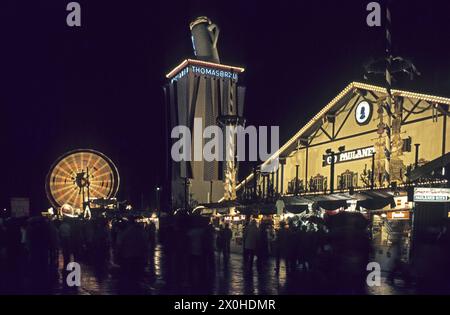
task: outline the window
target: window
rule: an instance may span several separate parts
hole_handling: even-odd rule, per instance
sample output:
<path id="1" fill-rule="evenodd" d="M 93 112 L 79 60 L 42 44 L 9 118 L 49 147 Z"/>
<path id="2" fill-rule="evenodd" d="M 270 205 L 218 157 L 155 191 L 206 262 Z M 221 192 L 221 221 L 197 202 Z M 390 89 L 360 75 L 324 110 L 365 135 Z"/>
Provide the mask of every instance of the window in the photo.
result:
<path id="1" fill-rule="evenodd" d="M 327 188 L 327 181 L 325 177 L 319 174 L 315 175 L 317 176 L 311 177 L 310 182 L 310 191 L 325 191 Z"/>
<path id="2" fill-rule="evenodd" d="M 295 188 L 296 190 L 296 183 L 295 185 L 296 180 L 295 178 L 288 182 L 288 193 L 290 194 L 294 194 L 296 193 Z M 298 185 L 298 189 L 297 193 L 303 192 L 304 190 L 303 180 L 299 180 L 298 178 L 297 185 Z"/>
<path id="3" fill-rule="evenodd" d="M 353 188 L 357 187 L 358 174 L 357 173 L 346 170 L 345 172 L 340 175 L 338 175 L 338 188 L 342 190 L 347 189 Z"/>
<path id="4" fill-rule="evenodd" d="M 405 152 L 411 152 L 411 149 L 412 141 L 411 137 L 407 137 L 409 138 L 403 139 L 402 147 L 402 151 Z"/>

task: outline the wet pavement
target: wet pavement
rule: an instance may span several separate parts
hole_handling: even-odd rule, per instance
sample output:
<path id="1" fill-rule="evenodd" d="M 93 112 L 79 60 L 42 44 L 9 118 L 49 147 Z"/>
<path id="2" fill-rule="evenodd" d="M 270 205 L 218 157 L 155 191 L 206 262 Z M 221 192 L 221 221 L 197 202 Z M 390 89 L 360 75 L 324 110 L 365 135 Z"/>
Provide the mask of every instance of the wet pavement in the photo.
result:
<path id="1" fill-rule="evenodd" d="M 370 287 L 366 286 L 356 289 L 345 290 L 335 286 L 327 287 L 327 283 L 322 274 L 312 271 L 307 272 L 299 269 L 288 274 L 282 263 L 279 273 L 275 273 L 275 259 L 269 258 L 260 268 L 255 261 L 252 272 L 244 272 L 242 255 L 233 253 L 227 266 L 215 255 L 215 269 L 211 278 L 205 275 L 201 286 L 194 287 L 187 281 L 171 280 L 168 260 L 159 244 L 156 248 L 154 256 L 150 258 L 150 263 L 146 266 L 144 274 L 138 278 L 132 279 L 123 276 L 119 266 L 109 263 L 102 266 L 94 266 L 81 262 L 81 286 L 76 288 L 69 288 L 64 285 L 63 277 L 60 271 L 59 280 L 49 294 L 103 295 L 128 294 L 154 295 L 185 294 L 254 295 L 303 294 L 357 294 L 382 295 L 413 294 L 418 293 L 412 284 L 406 285 L 402 280 L 388 281 L 386 273 L 382 273 L 381 285 Z M 62 271 L 62 258 L 60 258 L 59 267 Z"/>

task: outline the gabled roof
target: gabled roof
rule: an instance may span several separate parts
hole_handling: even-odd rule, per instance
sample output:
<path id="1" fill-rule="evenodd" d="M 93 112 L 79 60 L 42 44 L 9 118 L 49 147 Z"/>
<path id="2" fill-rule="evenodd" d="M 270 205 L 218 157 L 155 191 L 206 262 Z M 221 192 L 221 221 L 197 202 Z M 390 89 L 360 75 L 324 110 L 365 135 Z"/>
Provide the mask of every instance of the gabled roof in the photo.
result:
<path id="1" fill-rule="evenodd" d="M 343 100 L 356 90 L 359 89 L 386 94 L 387 94 L 386 88 L 359 82 L 353 82 L 348 85 L 334 98 L 327 104 L 307 123 L 276 152 L 267 160 L 261 165 L 267 165 L 271 161 L 279 157 L 290 147 L 295 144 L 297 140 L 301 138 L 310 128 L 319 122 Z M 398 96 L 403 97 L 418 99 L 434 103 L 450 105 L 450 98 L 448 98 L 412 92 L 401 90 L 392 89 L 391 93 Z M 253 172 L 245 178 L 246 179 L 237 185 L 236 189 L 240 189 L 241 186 L 246 180 L 247 182 L 253 178 Z"/>

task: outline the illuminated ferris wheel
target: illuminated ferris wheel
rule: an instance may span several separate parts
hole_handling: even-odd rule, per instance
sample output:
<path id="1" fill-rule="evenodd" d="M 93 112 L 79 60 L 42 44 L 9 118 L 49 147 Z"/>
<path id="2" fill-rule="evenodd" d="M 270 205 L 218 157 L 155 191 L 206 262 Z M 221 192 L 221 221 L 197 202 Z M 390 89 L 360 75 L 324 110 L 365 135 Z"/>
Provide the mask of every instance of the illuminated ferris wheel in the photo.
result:
<path id="1" fill-rule="evenodd" d="M 106 156 L 98 151 L 86 149 L 78 149 L 67 153 L 58 158 L 51 167 L 46 179 L 46 193 L 49 200 L 55 208 L 59 208 L 65 205 L 69 205 L 75 209 L 79 209 L 83 212 L 83 203 L 95 199 L 107 199 L 114 198 L 119 188 L 119 174 L 117 169 L 113 162 Z"/>

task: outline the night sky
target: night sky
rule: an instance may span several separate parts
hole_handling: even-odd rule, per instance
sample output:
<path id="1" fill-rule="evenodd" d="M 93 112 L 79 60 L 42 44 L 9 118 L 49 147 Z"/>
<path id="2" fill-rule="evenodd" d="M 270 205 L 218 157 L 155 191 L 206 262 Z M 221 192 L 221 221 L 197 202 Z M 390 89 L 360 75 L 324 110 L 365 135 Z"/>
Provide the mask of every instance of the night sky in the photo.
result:
<path id="1" fill-rule="evenodd" d="M 121 175 L 120 199 L 127 199 L 139 206 L 143 195 L 145 206 L 153 202 L 155 185 L 162 183 L 164 175 L 164 106 L 162 88 L 166 81 L 165 74 L 182 60 L 193 55 L 188 24 L 194 18 L 205 14 L 220 26 L 219 51 L 222 63 L 246 67 L 241 83 L 247 86 L 245 115 L 250 125 L 280 125 L 282 144 L 352 80 L 363 81 L 364 63 L 384 55 L 384 28 L 369 28 L 366 24 L 366 6 L 370 1 L 260 1 L 254 0 L 224 1 L 79 1 L 82 9 L 82 28 L 70 28 L 65 24 L 69 0 L 47 0 L 43 1 L 1 0 L 0 5 L 0 114 L 1 148 L 0 207 L 9 207 L 9 197 L 30 197 L 33 210 L 40 211 L 48 207 L 44 186 L 45 177 L 53 161 L 67 151 L 78 148 L 91 148 L 103 152 L 115 162 Z M 414 91 L 450 96 L 450 4 L 433 1 L 394 1 L 392 5 L 393 43 L 394 54 L 410 58 L 422 74 L 413 81 L 393 83 Z"/>

